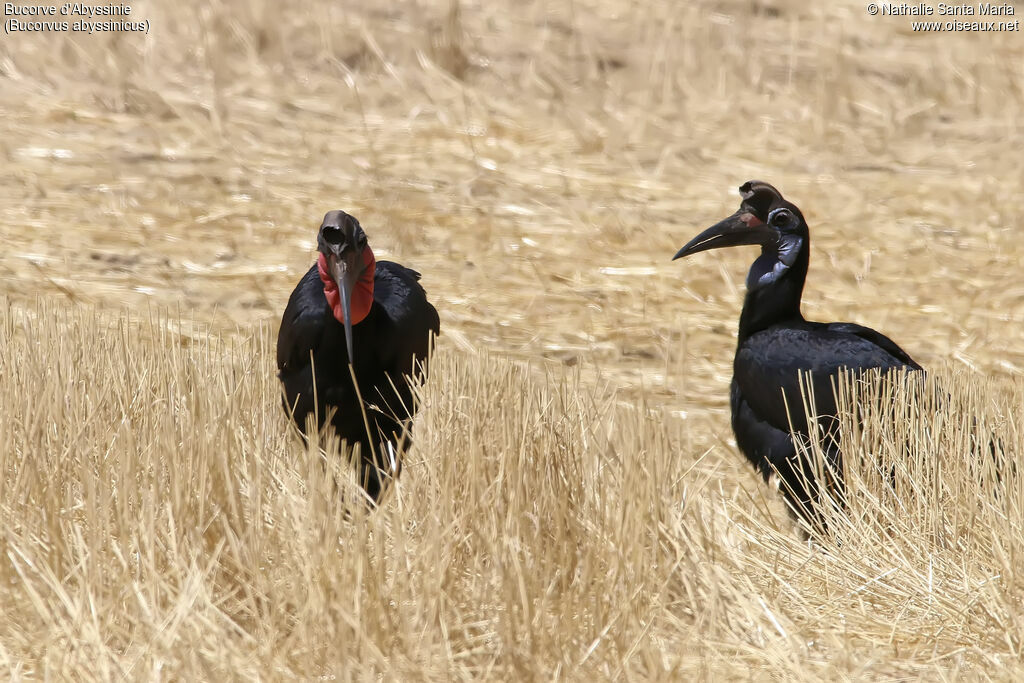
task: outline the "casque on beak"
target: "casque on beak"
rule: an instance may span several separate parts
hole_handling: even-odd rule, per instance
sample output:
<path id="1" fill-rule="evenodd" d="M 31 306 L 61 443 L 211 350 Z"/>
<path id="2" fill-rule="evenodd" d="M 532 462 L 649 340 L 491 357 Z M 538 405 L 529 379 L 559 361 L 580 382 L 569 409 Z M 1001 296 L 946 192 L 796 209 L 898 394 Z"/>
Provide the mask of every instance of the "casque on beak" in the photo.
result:
<path id="1" fill-rule="evenodd" d="M 350 249 L 342 255 L 331 253 L 326 256 L 329 271 L 339 289 L 344 316 L 344 328 L 349 362 L 354 363 L 353 352 L 351 306 L 352 295 L 355 285 L 361 274 L 359 267 L 361 265 L 360 256 L 355 250 Z"/>
<path id="2" fill-rule="evenodd" d="M 759 219 L 748 208 L 742 207 L 736 213 L 705 230 L 690 241 L 675 254 L 673 260 L 704 251 L 719 248 L 744 245 L 766 245 L 778 240 L 779 236 L 777 232 Z"/>

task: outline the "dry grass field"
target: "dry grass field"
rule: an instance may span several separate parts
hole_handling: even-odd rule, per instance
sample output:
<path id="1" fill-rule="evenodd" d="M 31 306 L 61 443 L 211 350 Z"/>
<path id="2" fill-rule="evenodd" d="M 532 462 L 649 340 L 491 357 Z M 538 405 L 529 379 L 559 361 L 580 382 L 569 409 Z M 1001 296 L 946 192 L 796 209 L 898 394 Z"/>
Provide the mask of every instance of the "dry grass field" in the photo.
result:
<path id="1" fill-rule="evenodd" d="M 996 435 L 1010 461 L 1024 468 L 1024 243 L 1019 215 L 1024 177 L 1024 41 L 1019 33 L 913 33 L 909 17 L 869 16 L 862 1 L 811 5 L 788 0 L 699 0 L 695 2 L 417 0 L 280 3 L 263 0 L 132 4 L 132 18 L 150 20 L 149 34 L 12 33 L 0 40 L 0 674 L 13 680 L 665 680 L 720 679 L 1019 680 L 1024 678 L 1024 485 L 1011 466 L 997 474 L 975 446 Z M 879 415 L 848 435 L 850 508 L 833 537 L 809 542 L 734 447 L 727 393 L 749 247 L 670 262 L 682 243 L 738 207 L 737 185 L 754 177 L 773 183 L 807 215 L 813 250 L 803 309 L 808 318 L 856 321 L 887 333 L 930 370 L 950 398 L 937 406 L 904 386 L 869 387 L 907 397 L 896 422 Z M 416 268 L 441 316 L 442 334 L 403 478 L 379 511 L 347 510 L 342 498 L 350 484 L 333 440 L 307 449 L 287 430 L 272 352 L 287 294 L 312 261 L 318 221 L 335 207 L 359 217 L 377 254 Z M 877 462 L 897 472 L 891 491 L 878 476 Z"/>

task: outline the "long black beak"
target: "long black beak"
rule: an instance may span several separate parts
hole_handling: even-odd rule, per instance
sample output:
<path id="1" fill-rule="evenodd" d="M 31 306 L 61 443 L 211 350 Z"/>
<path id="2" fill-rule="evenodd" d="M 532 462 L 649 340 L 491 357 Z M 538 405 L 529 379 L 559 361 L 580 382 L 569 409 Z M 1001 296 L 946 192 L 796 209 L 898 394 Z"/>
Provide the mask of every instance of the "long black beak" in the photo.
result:
<path id="1" fill-rule="evenodd" d="M 349 363 L 354 363 L 353 352 L 352 327 L 351 316 L 351 305 L 352 293 L 359 275 L 354 264 L 358 255 L 350 251 L 342 257 L 332 256 L 328 260 L 332 276 L 338 286 L 340 292 L 344 316 L 344 326 Z"/>
<path id="2" fill-rule="evenodd" d="M 736 213 L 705 230 L 690 241 L 675 254 L 673 260 L 704 251 L 719 248 L 744 245 L 766 245 L 779 239 L 776 231 L 761 221 L 748 210 L 741 207 Z"/>

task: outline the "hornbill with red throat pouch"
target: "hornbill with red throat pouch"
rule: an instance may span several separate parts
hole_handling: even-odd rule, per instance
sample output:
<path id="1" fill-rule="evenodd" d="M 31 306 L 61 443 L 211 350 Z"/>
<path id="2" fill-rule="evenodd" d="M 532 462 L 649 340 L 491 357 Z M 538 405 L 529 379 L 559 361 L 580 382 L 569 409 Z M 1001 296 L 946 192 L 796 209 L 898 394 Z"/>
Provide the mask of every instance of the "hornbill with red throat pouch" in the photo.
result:
<path id="1" fill-rule="evenodd" d="M 326 214 L 318 232 L 318 259 L 293 290 L 282 318 L 277 347 L 277 363 L 284 390 L 284 406 L 304 435 L 308 416 L 315 413 L 319 430 L 328 420 L 339 437 L 360 448 L 359 477 L 369 498 L 376 504 L 387 480 L 398 476 L 402 457 L 410 444 L 411 419 L 418 409 L 412 383 L 425 378 L 434 336 L 439 335 L 439 317 L 419 283 L 420 273 L 393 262 L 376 260 L 357 219 L 337 209 Z"/>

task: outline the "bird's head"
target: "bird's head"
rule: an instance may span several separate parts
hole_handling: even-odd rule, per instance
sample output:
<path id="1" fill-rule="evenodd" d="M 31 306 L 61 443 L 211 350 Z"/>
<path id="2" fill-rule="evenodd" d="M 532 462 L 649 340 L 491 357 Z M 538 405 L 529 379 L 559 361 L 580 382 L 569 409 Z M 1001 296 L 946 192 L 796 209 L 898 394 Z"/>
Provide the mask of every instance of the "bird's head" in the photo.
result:
<path id="1" fill-rule="evenodd" d="M 807 225 L 799 209 L 784 199 L 779 191 L 771 185 L 762 181 L 750 180 L 739 187 L 742 201 L 738 211 L 699 234 L 677 252 L 673 260 L 711 249 L 744 245 L 761 245 L 762 255 L 751 269 L 747 283 L 750 290 L 776 280 L 791 267 L 810 242 Z"/>
<path id="2" fill-rule="evenodd" d="M 335 318 L 344 325 L 349 362 L 352 362 L 352 326 L 364 320 L 368 314 L 373 303 L 375 260 L 373 253 L 367 243 L 365 232 L 355 218 L 341 210 L 332 210 L 325 215 L 318 234 L 318 271 L 323 284 L 325 296 Z"/>

